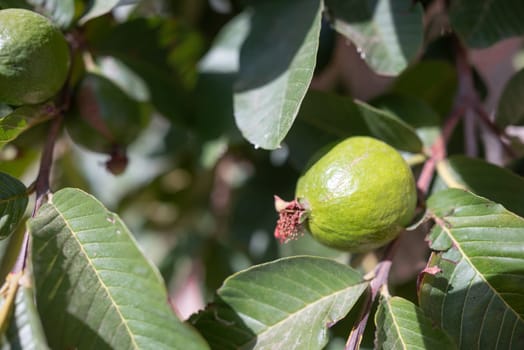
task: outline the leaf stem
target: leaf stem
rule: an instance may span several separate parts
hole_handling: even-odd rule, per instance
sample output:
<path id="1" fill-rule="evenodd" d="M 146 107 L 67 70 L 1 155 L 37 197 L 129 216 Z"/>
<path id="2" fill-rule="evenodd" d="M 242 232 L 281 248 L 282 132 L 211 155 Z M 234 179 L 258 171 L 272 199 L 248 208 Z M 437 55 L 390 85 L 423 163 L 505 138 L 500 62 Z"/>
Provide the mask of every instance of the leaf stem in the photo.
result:
<path id="1" fill-rule="evenodd" d="M 62 125 L 63 115 L 60 113 L 53 118 L 43 151 L 41 157 L 40 165 L 37 177 L 34 186 L 36 194 L 36 202 L 31 216 L 34 217 L 41 206 L 47 199 L 50 189 L 50 179 L 53 157 L 54 146 L 58 137 Z M 11 271 L 11 273 L 15 274 L 23 271 L 26 265 L 29 243 L 29 232 L 26 230 L 19 254 Z"/>

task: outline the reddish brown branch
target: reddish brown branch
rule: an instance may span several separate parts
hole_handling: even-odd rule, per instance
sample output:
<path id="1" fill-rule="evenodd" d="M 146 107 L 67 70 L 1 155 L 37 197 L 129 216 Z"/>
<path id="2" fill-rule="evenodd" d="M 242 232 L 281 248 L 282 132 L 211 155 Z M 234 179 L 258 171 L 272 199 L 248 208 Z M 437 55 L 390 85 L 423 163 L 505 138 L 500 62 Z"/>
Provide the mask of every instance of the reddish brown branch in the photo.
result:
<path id="1" fill-rule="evenodd" d="M 50 179 L 53 157 L 54 146 L 58 137 L 62 124 L 63 117 L 62 114 L 58 114 L 54 118 L 51 125 L 41 157 L 39 170 L 35 184 L 36 200 L 32 215 L 33 218 L 41 206 L 47 199 L 50 189 Z M 19 254 L 11 271 L 13 273 L 21 272 L 25 267 L 28 253 L 29 239 L 29 232 L 26 230 Z"/>

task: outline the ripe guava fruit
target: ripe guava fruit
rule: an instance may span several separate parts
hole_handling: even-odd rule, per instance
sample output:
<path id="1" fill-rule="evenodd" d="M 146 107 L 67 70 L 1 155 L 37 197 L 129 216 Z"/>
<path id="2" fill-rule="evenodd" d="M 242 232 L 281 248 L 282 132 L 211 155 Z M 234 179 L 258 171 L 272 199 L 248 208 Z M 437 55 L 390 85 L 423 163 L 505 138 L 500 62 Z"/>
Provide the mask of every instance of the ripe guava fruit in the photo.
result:
<path id="1" fill-rule="evenodd" d="M 352 252 L 367 251 L 381 246 L 394 239 L 413 218 L 416 206 L 417 198 L 415 182 L 410 168 L 399 153 L 384 142 L 368 137 L 351 137 L 339 143 L 317 161 L 299 178 L 296 188 L 296 199 L 287 203 L 275 195 L 275 206 L 280 215 L 274 236 L 282 242 L 297 238 L 304 232 L 309 232 L 318 241 L 330 247 Z"/>
<path id="2" fill-rule="evenodd" d="M 67 77 L 70 59 L 69 48 L 63 34 L 46 17 L 31 11 L 23 9 L 5 9 L 0 11 L 0 102 L 12 105 L 20 105 L 41 103 L 53 97 L 62 87 Z"/>

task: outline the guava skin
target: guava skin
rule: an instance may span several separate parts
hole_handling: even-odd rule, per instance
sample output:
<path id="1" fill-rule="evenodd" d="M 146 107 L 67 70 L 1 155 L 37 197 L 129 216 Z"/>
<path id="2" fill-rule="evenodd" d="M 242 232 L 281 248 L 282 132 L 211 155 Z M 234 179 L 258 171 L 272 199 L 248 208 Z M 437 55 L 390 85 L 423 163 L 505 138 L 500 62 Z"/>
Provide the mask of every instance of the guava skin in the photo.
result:
<path id="1" fill-rule="evenodd" d="M 62 33 L 45 17 L 29 10 L 19 9 L 5 9 L 0 11 L 0 101 L 12 105 L 36 104 L 46 101 L 55 95 L 62 87 L 67 78 L 70 61 L 70 54 L 68 45 Z"/>
<path id="2" fill-rule="evenodd" d="M 351 137 L 338 144 L 309 168 L 297 183 L 296 198 L 307 209 L 307 218 L 304 223 L 304 227 L 318 241 L 328 246 L 346 251 L 357 252 L 367 251 L 384 245 L 395 238 L 412 219 L 415 211 L 417 199 L 415 182 L 410 168 L 396 150 L 381 141 L 368 137 Z"/>

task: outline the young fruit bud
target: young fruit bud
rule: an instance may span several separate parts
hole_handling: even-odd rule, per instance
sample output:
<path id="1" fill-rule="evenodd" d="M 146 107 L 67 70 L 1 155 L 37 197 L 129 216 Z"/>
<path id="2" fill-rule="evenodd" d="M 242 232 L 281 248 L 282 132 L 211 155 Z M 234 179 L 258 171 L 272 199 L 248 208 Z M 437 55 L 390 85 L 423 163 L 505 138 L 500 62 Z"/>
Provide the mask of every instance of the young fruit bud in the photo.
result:
<path id="1" fill-rule="evenodd" d="M 286 242 L 299 236 L 304 231 L 310 232 L 315 239 L 328 246 L 352 252 L 367 251 L 383 245 L 394 239 L 411 220 L 414 214 L 417 199 L 415 182 L 411 170 L 398 152 L 387 144 L 369 137 L 352 137 L 338 144 L 310 167 L 297 183 L 295 200 L 288 203 L 275 196 L 275 206 L 280 215 L 275 232 L 275 237 L 281 242 Z"/>

